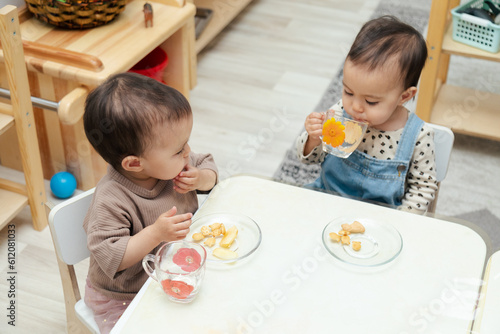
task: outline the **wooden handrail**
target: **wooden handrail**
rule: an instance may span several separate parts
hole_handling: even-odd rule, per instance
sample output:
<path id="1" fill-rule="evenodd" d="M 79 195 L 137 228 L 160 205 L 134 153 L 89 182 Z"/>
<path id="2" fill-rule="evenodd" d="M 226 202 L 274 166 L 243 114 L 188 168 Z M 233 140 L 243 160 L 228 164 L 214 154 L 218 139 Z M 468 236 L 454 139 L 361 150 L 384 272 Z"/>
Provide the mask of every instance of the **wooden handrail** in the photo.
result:
<path id="1" fill-rule="evenodd" d="M 22 41 L 25 55 L 46 60 L 57 62 L 62 64 L 96 72 L 103 71 L 104 66 L 101 60 L 95 56 L 73 51 L 38 43 L 29 41 Z M 1 48 L 1 41 L 0 46 Z"/>

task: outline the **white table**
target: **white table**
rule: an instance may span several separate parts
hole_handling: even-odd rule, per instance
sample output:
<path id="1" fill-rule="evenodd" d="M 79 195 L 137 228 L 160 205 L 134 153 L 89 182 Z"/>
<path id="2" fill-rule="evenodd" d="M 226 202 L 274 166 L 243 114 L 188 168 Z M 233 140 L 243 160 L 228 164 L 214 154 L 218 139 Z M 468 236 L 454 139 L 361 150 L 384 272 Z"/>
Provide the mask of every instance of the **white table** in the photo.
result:
<path id="1" fill-rule="evenodd" d="M 170 302 L 158 284 L 150 278 L 115 327 L 112 333 L 157 333 L 161 331 L 178 334 L 185 333 L 396 333 L 469 333 L 480 286 L 486 251 L 486 244 L 479 235 L 468 227 L 442 220 L 402 212 L 392 209 L 249 176 L 238 176 L 227 179 L 216 186 L 196 216 L 225 211 L 238 212 L 253 218 L 261 226 L 263 238 L 259 248 L 248 261 L 221 270 L 208 267 L 202 289 L 192 304 L 179 304 Z M 341 263 L 326 251 L 321 240 L 324 226 L 338 216 L 350 216 L 367 217 L 396 227 L 403 237 L 403 251 L 390 265 L 377 270 L 363 269 Z"/>

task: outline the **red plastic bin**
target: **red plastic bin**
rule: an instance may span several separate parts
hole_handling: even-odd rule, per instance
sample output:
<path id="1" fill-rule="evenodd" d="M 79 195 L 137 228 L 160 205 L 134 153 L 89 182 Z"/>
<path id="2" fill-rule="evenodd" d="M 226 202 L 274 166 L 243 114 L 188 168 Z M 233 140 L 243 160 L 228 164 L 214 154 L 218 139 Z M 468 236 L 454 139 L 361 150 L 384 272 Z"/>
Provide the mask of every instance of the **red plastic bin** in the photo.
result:
<path id="1" fill-rule="evenodd" d="M 163 80 L 163 73 L 168 63 L 168 57 L 166 52 L 162 48 L 158 47 L 152 51 L 145 57 L 130 69 L 129 72 L 132 72 L 147 76 L 156 80 L 160 82 L 165 83 Z"/>

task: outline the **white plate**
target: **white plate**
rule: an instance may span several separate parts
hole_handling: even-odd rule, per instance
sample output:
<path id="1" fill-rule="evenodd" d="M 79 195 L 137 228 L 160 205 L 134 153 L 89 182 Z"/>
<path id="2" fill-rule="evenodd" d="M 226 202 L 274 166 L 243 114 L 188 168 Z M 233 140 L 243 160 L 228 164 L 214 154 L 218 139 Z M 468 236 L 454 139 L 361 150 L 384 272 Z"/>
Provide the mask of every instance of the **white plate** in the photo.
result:
<path id="1" fill-rule="evenodd" d="M 323 243 L 328 252 L 340 261 L 350 264 L 368 267 L 374 267 L 386 264 L 394 260 L 402 252 L 403 243 L 401 235 L 392 225 L 366 218 L 352 217 L 340 217 L 335 219 L 325 226 L 322 237 Z M 342 230 L 341 225 L 345 223 L 350 224 L 358 220 L 365 228 L 365 233 L 353 233 L 349 235 L 351 242 L 349 245 L 344 245 L 339 242 L 332 241 L 329 235 L 332 232 L 337 233 Z M 361 248 L 358 252 L 352 249 L 352 241 L 361 241 Z"/>
<path id="2" fill-rule="evenodd" d="M 262 239 L 262 234 L 259 226 L 254 220 L 244 215 L 233 213 L 215 213 L 199 217 L 195 217 L 190 227 L 190 231 L 185 240 L 193 241 L 192 234 L 201 232 L 201 227 L 210 225 L 214 223 L 223 223 L 227 231 L 231 226 L 236 226 L 238 233 L 235 240 L 229 249 L 236 252 L 238 256 L 236 259 L 224 260 L 216 257 L 212 254 L 213 250 L 219 247 L 219 243 L 223 236 L 216 237 L 216 242 L 213 247 L 209 247 L 204 244 L 206 238 L 199 242 L 207 251 L 207 263 L 233 263 L 248 257 L 250 255 L 259 247 Z"/>

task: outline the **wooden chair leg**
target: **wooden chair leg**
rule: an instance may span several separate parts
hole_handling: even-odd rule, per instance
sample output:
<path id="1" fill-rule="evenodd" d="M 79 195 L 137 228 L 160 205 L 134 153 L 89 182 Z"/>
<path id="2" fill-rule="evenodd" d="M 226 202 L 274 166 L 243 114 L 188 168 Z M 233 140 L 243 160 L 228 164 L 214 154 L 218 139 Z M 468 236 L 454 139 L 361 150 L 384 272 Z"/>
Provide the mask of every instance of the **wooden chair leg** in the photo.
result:
<path id="1" fill-rule="evenodd" d="M 67 332 L 70 334 L 92 334 L 92 332 L 81 322 L 76 313 L 75 309 L 75 305 L 81 298 L 81 296 L 75 271 L 74 266 L 65 264 L 56 254 L 56 258 L 58 265 L 63 289 L 63 293 L 65 304 L 67 327 Z M 48 206 L 45 207 L 46 218 L 49 215 L 51 208 Z"/>
<path id="2" fill-rule="evenodd" d="M 73 266 L 66 264 L 58 258 L 57 259 L 61 277 L 65 302 L 67 325 L 67 329 L 68 333 L 73 334 L 91 334 L 91 332 L 80 320 L 76 314 L 75 307 L 76 302 L 80 300 L 81 298 L 76 276 Z"/>

